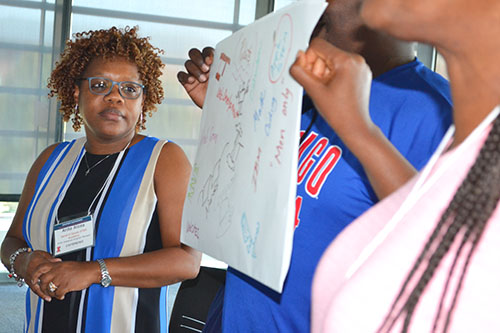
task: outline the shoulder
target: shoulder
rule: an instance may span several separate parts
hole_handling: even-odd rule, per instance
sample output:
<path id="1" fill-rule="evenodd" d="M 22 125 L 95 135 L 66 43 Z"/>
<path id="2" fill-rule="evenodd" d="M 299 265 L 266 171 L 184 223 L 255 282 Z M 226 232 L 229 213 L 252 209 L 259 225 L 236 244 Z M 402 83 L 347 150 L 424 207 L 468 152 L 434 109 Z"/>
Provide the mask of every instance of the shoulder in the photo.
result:
<path id="1" fill-rule="evenodd" d="M 428 102 L 428 106 L 436 105 L 445 107 L 447 109 L 451 109 L 452 102 L 449 82 L 439 74 L 431 70 L 419 61 L 415 60 L 416 64 L 411 71 L 412 79 L 407 82 L 409 88 L 414 92 L 413 95 L 417 98 Z"/>
<path id="2" fill-rule="evenodd" d="M 180 146 L 173 142 L 169 141 L 163 144 L 158 158 L 156 167 L 155 178 L 164 178 L 169 177 L 174 175 L 178 176 L 185 175 L 189 175 L 191 171 L 191 166 L 189 161 L 186 155 Z"/>
<path id="3" fill-rule="evenodd" d="M 163 160 L 166 162 L 172 163 L 187 162 L 189 163 L 186 155 L 181 147 L 175 143 L 171 141 L 165 141 L 163 145 L 160 153 L 159 160 Z"/>
<path id="4" fill-rule="evenodd" d="M 451 95 L 449 82 L 439 74 L 431 70 L 418 60 L 415 60 L 407 64 L 398 67 L 374 79 L 374 90 L 383 95 L 390 95 L 391 99 L 397 103 L 397 99 L 393 98 L 398 96 L 404 101 L 418 101 L 421 103 L 426 103 L 426 107 L 438 106 L 447 109 L 451 109 Z M 387 104 L 387 96 L 382 96 Z"/>
<path id="5" fill-rule="evenodd" d="M 442 98 L 444 103 L 451 106 L 452 102 L 451 97 L 451 92 L 449 82 L 443 77 L 439 74 L 431 70 L 422 64 L 421 63 L 416 67 L 415 74 L 418 78 L 416 81 L 417 87 L 420 86 L 422 90 L 426 91 L 429 94 L 433 94 Z"/>
<path id="6" fill-rule="evenodd" d="M 34 162 L 31 167 L 28 173 L 25 183 L 25 187 L 21 196 L 21 200 L 26 200 L 26 195 L 30 198 L 35 188 L 37 180 L 42 170 L 47 169 L 46 165 L 48 161 L 53 160 L 55 155 L 58 155 L 58 151 L 60 151 L 67 143 L 56 143 L 49 146 L 43 150 Z"/>
<path id="7" fill-rule="evenodd" d="M 160 201 L 163 199 L 175 200 L 174 201 L 185 197 L 185 193 L 187 189 L 188 183 L 191 173 L 191 167 L 190 163 L 182 149 L 176 144 L 172 142 L 166 142 L 162 147 L 157 161 L 154 176 L 155 191 Z"/>
<path id="8" fill-rule="evenodd" d="M 399 67 L 382 75 L 374 80 L 370 104 L 370 113 L 375 123 L 381 127 L 388 127 L 400 126 L 404 128 L 413 127 L 421 127 L 422 123 L 445 130 L 451 124 L 452 106 L 450 88 L 448 82 L 443 77 L 427 68 L 420 61 L 416 60 L 408 64 Z"/>
<path id="9" fill-rule="evenodd" d="M 34 167 L 39 165 L 40 169 L 52 156 L 56 155 L 71 143 L 67 142 L 58 142 L 60 143 L 55 143 L 49 146 L 42 151 L 35 161 L 33 165 Z"/>

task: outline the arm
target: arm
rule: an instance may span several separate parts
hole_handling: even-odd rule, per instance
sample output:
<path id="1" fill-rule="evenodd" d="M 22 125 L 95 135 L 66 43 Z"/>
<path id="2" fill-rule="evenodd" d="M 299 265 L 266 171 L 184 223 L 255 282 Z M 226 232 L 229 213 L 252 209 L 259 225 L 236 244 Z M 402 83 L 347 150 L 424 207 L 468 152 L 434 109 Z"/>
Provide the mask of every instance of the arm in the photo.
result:
<path id="1" fill-rule="evenodd" d="M 210 47 L 206 47 L 201 51 L 194 48 L 189 51 L 189 55 L 190 59 L 185 62 L 185 67 L 187 72 L 180 71 L 177 75 L 179 81 L 195 104 L 202 109 L 206 94 L 208 83 L 210 68 L 213 62 L 214 53 L 214 49 Z"/>
<path id="2" fill-rule="evenodd" d="M 297 59 L 290 69 L 290 73 L 305 89 L 313 101 L 318 111 L 360 161 L 377 196 L 381 199 L 389 195 L 416 174 L 416 170 L 399 152 L 372 121 L 369 115 L 369 101 L 371 81 L 372 76 L 369 68 L 361 56 L 345 52 L 323 40 L 317 38 L 312 41 L 310 47 L 305 53 L 299 52 Z"/>
<path id="3" fill-rule="evenodd" d="M 11 225 L 1 246 L 1 260 L 5 267 L 10 271 L 10 266 L 9 257 L 18 249 L 28 247 L 23 235 L 22 229 L 24 216 L 33 196 L 38 175 L 41 169 L 57 145 L 58 144 L 54 144 L 43 151 L 32 166 L 27 176 L 17 209 Z M 50 295 L 40 289 L 39 284 L 33 282 L 33 273 L 42 265 L 61 261 L 53 257 L 48 253 L 44 251 L 34 251 L 29 253 L 22 253 L 17 256 L 14 265 L 14 269 L 17 275 L 25 279 L 29 287 L 39 296 L 50 301 Z"/>
<path id="4" fill-rule="evenodd" d="M 158 160 L 155 172 L 155 188 L 158 200 L 158 212 L 163 249 L 133 257 L 106 259 L 106 264 L 113 280 L 113 285 L 140 287 L 156 287 L 177 282 L 182 280 L 195 278 L 198 273 L 201 257 L 201 253 L 180 243 L 181 216 L 191 170 L 190 164 L 181 148 L 173 143 L 167 143 L 163 148 Z"/>
<path id="5" fill-rule="evenodd" d="M 105 262 L 112 279 L 112 285 L 129 287 L 148 288 L 158 287 L 184 280 L 194 278 L 198 273 L 201 256 L 199 252 L 180 243 L 180 230 L 183 205 L 191 169 L 189 162 L 181 149 L 173 143 L 166 143 L 162 149 L 155 168 L 154 183 L 156 193 L 158 200 L 157 206 L 159 219 L 159 224 L 163 248 L 159 250 L 133 256 L 116 258 L 106 258 Z M 48 269 L 40 270 L 35 274 L 34 279 L 40 279 L 40 288 L 54 297 L 62 299 L 67 292 L 85 289 L 91 285 L 100 283 L 101 273 L 97 261 L 87 262 L 63 261 L 44 265 Z M 54 293 L 48 292 L 48 284 L 52 281 L 58 288 Z"/>

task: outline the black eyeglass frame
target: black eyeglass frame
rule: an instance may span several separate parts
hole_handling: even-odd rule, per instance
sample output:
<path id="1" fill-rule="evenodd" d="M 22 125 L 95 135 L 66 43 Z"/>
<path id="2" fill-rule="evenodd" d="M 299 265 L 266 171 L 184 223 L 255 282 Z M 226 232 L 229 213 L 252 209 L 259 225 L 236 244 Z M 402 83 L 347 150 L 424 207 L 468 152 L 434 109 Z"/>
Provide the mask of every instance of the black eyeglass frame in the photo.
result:
<path id="1" fill-rule="evenodd" d="M 98 95 L 103 95 L 105 96 L 109 94 L 112 90 L 115 85 L 117 85 L 120 96 L 121 96 L 126 99 L 130 99 L 134 100 L 139 98 L 140 96 L 146 92 L 146 87 L 143 85 L 139 83 L 131 81 L 115 81 L 111 79 L 103 77 L 83 77 L 78 79 L 76 79 L 80 81 L 87 80 L 88 82 L 89 91 L 93 94 Z M 123 96 L 121 88 L 119 87 L 124 83 L 130 83 L 139 86 L 141 89 L 141 93 L 136 97 Z M 110 81 L 112 83 L 108 91 L 104 93 L 100 93 L 93 91 L 92 87 L 91 86 L 91 80 L 94 79 L 98 79 Z"/>

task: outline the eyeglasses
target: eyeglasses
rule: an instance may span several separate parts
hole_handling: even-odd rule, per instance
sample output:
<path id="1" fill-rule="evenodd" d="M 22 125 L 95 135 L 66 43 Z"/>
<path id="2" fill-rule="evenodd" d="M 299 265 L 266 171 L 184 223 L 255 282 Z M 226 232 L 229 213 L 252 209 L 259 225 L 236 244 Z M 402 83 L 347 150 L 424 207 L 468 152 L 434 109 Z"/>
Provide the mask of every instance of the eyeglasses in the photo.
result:
<path id="1" fill-rule="evenodd" d="M 89 77 L 87 78 L 81 78 L 78 80 L 87 80 L 89 84 L 89 89 L 91 93 L 98 95 L 108 95 L 112 90 L 115 85 L 118 85 L 119 94 L 124 98 L 129 99 L 137 99 L 145 89 L 145 86 L 136 82 L 126 81 L 117 82 L 107 78 L 99 77 Z"/>

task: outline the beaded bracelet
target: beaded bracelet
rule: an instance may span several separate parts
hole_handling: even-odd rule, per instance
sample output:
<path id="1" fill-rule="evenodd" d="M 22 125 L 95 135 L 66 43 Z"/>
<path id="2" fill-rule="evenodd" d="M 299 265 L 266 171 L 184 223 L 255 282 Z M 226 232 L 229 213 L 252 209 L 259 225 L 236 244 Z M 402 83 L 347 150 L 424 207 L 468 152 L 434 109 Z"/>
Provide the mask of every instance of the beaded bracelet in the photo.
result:
<path id="1" fill-rule="evenodd" d="M 10 268 L 9 272 L 10 270 L 9 278 L 14 278 L 17 282 L 18 287 L 22 287 L 25 283 L 24 278 L 22 278 L 15 273 L 14 265 L 15 261 L 16 260 L 18 255 L 25 252 L 31 252 L 31 248 L 20 248 L 13 253 L 12 253 L 10 257 L 9 256 Z"/>

